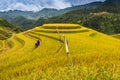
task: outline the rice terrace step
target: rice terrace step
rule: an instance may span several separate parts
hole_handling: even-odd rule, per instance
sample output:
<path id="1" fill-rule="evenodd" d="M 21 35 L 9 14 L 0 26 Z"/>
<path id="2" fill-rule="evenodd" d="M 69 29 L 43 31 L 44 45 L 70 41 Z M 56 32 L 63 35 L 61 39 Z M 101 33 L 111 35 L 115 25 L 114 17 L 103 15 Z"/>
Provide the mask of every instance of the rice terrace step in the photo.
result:
<path id="1" fill-rule="evenodd" d="M 120 54 L 119 50 L 120 50 L 119 44 L 120 46 L 120 40 L 107 35 L 85 27 L 77 24 L 44 24 L 43 26 L 39 26 L 35 28 L 16 34 L 12 37 L 4 41 L 1 41 L 1 51 L 3 46 L 4 49 L 6 44 L 5 42 L 8 41 L 11 46 L 8 51 L 4 51 L 4 53 L 0 54 L 0 80 L 15 79 L 23 80 L 24 79 L 30 80 L 35 78 L 36 79 L 57 79 L 55 80 L 63 79 L 67 80 L 68 79 L 67 75 L 72 80 L 74 75 L 75 80 L 84 79 L 86 80 L 88 76 L 88 78 L 94 77 L 94 79 L 100 78 L 101 79 L 104 77 L 106 79 L 111 77 L 106 75 L 111 75 L 113 72 L 111 71 L 114 71 L 114 75 L 117 77 L 115 78 L 112 74 L 111 78 L 115 79 L 119 76 L 118 74 L 120 71 L 119 62 Z M 68 45 L 69 53 L 71 57 L 69 57 L 66 53 L 66 49 L 65 42 L 64 38 L 67 38 L 66 42 Z M 34 48 L 35 43 L 38 39 L 41 41 L 41 45 L 37 48 Z"/>

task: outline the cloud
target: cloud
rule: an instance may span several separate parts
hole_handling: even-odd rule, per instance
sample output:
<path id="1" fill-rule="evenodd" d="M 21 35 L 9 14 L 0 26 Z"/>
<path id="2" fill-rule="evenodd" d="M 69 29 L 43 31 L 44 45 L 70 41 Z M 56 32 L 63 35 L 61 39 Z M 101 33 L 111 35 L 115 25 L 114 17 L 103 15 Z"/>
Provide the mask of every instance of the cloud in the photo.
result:
<path id="1" fill-rule="evenodd" d="M 71 5 L 70 3 L 65 1 L 66 0 L 41 0 L 41 1 L 37 3 L 39 3 L 38 6 L 40 3 L 41 6 L 47 8 L 51 8 L 62 9 L 68 7 L 72 6 Z"/>
<path id="2" fill-rule="evenodd" d="M 95 1 L 105 1 L 103 0 L 0 0 L 0 11 L 16 10 L 33 11 L 38 11 L 44 8 L 52 8 L 61 9 L 66 8 L 71 6 L 71 4 L 76 5 L 78 5 L 88 3 Z"/>
<path id="3" fill-rule="evenodd" d="M 29 11 L 39 11 L 40 10 L 39 7 L 35 6 L 37 5 L 31 4 L 18 3 L 20 2 L 13 4 L 12 4 L 6 9 L 7 11 L 10 10 L 16 10 Z"/>
<path id="4" fill-rule="evenodd" d="M 16 10 L 31 11 L 38 11 L 44 8 L 51 8 L 62 9 L 68 7 L 72 6 L 71 5 L 70 3 L 65 1 L 66 0 L 10 0 L 4 1 L 6 0 L 1 0 L 0 3 L 0 10 L 5 11 L 12 10 Z"/>

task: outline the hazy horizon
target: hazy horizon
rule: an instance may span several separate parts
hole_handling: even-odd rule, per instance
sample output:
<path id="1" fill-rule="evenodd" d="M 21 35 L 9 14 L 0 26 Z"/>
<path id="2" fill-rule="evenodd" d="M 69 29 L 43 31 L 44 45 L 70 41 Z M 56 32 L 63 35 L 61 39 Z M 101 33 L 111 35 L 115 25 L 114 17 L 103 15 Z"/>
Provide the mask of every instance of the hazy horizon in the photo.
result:
<path id="1" fill-rule="evenodd" d="M 72 5 L 76 6 L 77 5 L 81 5 L 86 4 L 91 2 L 100 1 L 106 1 L 104 0 L 33 0 L 35 1 L 31 0 L 6 0 L 8 1 L 4 0 L 1 0 L 0 3 L 0 11 L 4 11 L 15 10 L 30 11 L 38 11 L 44 8 L 48 8 L 63 9 L 69 7 L 73 6 Z"/>

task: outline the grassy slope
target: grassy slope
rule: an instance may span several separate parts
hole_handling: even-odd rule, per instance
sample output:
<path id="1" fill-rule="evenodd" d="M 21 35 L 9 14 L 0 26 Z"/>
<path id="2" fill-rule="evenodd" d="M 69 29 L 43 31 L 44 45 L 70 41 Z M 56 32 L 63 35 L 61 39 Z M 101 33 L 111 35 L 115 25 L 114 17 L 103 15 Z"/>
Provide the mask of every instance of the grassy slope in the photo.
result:
<path id="1" fill-rule="evenodd" d="M 18 27 L 13 25 L 7 21 L 1 18 L 0 19 L 0 40 L 4 40 L 12 36 L 12 32 L 17 33 L 23 31 Z"/>
<path id="2" fill-rule="evenodd" d="M 120 47 L 119 48 L 120 42 L 120 40 L 111 37 L 100 33 L 90 29 L 83 27 L 82 26 L 81 30 L 85 30 L 87 29 L 89 31 L 82 31 L 74 33 L 74 29 L 73 28 L 73 32 L 68 33 L 70 32 L 62 33 L 62 34 L 66 36 L 68 40 L 70 53 L 72 57 L 74 66 L 70 66 L 69 58 L 68 57 L 65 52 L 65 46 L 61 48 L 62 49 L 58 52 L 57 52 L 61 45 L 65 45 L 60 41 L 59 42 L 59 37 L 57 33 L 53 32 L 47 33 L 49 32 L 43 31 L 41 32 L 39 27 L 16 35 L 15 36 L 19 38 L 19 41 L 15 40 L 13 39 L 15 38 L 10 38 L 14 43 L 14 47 L 10 50 L 3 54 L 0 54 L 0 79 L 3 80 L 13 79 L 22 80 L 32 80 L 45 79 L 52 80 L 50 79 L 60 80 L 58 79 L 67 80 L 78 80 L 83 79 L 81 80 L 92 79 L 96 79 L 100 80 L 107 79 L 107 80 L 114 79 L 120 79 L 120 51 L 119 53 Z M 36 49 L 34 49 L 34 43 L 36 42 L 36 38 L 41 39 L 42 43 L 41 42 L 41 46 Z"/>

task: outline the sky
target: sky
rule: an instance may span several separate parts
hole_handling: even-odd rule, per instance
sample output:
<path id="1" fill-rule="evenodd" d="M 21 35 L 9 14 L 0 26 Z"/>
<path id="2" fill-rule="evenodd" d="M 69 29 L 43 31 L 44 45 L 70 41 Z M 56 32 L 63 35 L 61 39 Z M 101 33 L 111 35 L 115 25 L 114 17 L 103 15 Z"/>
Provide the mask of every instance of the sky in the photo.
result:
<path id="1" fill-rule="evenodd" d="M 30 11 L 34 11 L 35 12 L 40 10 L 44 8 L 48 8 L 63 9 L 69 7 L 71 7 L 73 5 L 81 5 L 96 1 L 106 1 L 104 0 L 0 0 L 0 11 L 4 11 L 15 10 Z"/>

